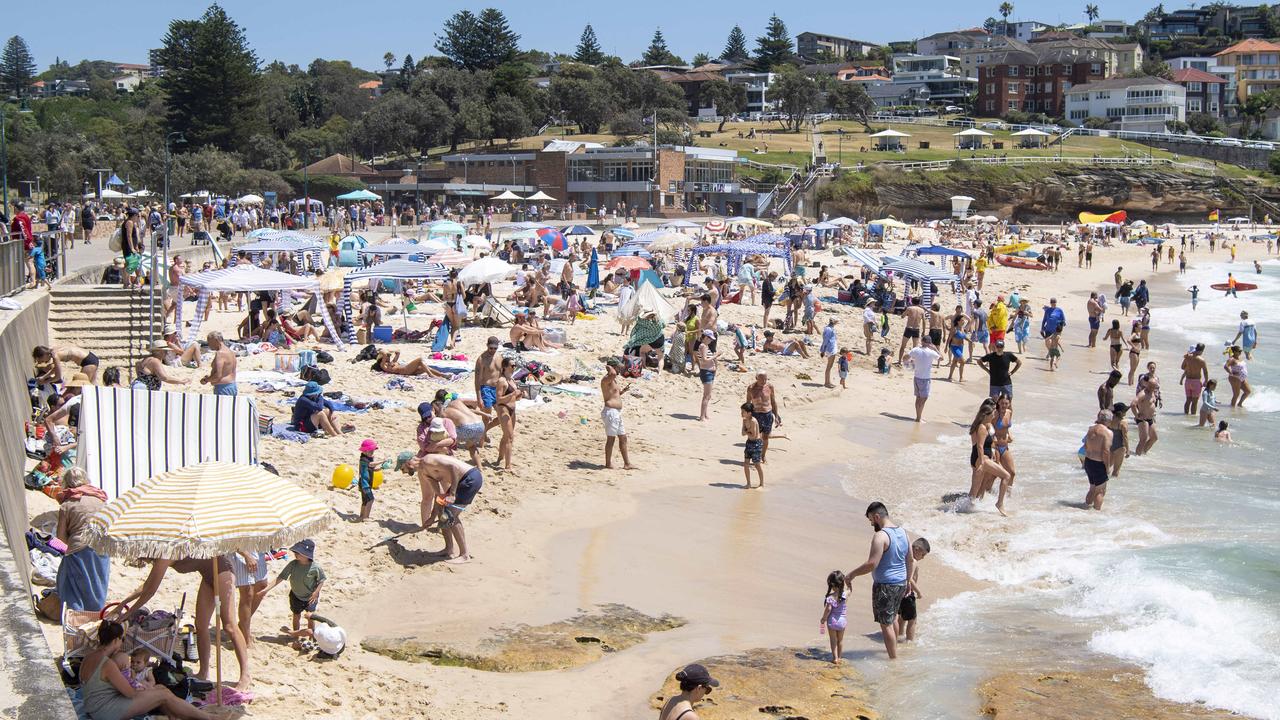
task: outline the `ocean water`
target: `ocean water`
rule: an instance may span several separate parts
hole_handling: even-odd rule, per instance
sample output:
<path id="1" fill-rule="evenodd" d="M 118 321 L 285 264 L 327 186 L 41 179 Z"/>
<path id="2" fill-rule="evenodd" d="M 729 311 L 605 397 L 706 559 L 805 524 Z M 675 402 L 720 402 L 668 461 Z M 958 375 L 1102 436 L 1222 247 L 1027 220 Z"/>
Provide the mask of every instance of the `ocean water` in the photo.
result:
<path id="1" fill-rule="evenodd" d="M 1155 286 L 1151 359 L 1157 360 L 1166 404 L 1156 420 L 1161 439 L 1147 457 L 1130 457 L 1110 484 L 1102 513 L 1078 509 L 1088 487 L 1075 453 L 1096 409 L 1094 391 L 1108 369 L 1106 349 L 1083 349 L 1082 311 L 1069 314 L 1068 342 L 1062 372 L 1046 373 L 1035 344 L 1017 377 L 1013 448 L 1019 471 L 1006 519 L 996 514 L 991 496 L 969 512 L 956 512 L 943 495 L 968 490 L 968 428 L 947 424 L 937 442 L 912 446 L 891 455 L 877 473 L 850 472 L 842 482 L 851 496 L 884 499 L 899 522 L 931 541 L 935 550 L 922 566 L 922 590 L 928 596 L 929 564 L 945 563 L 990 584 L 988 588 L 940 601 L 922 614 L 918 644 L 893 665 L 874 659 L 860 663 L 878 687 L 877 705 L 887 717 L 952 718 L 977 711 L 976 685 L 1001 671 L 1050 671 L 1136 665 L 1156 696 L 1187 703 L 1200 703 L 1257 718 L 1280 719 L 1280 479 L 1273 448 L 1280 437 L 1280 261 L 1268 261 L 1258 276 L 1250 263 L 1216 264 L 1201 250 L 1187 276 Z M 1254 393 L 1243 410 L 1225 410 L 1218 417 L 1229 421 L 1237 443 L 1224 446 L 1180 412 L 1179 361 L 1190 343 L 1206 342 L 1211 377 L 1218 378 L 1221 405 L 1230 403 L 1220 351 L 1235 334 L 1242 308 L 1257 323 L 1261 347 L 1248 367 Z M 1224 280 L 1229 268 L 1260 289 L 1227 299 L 1207 286 Z M 1194 311 L 1185 288 L 1195 283 L 1203 290 Z M 1121 384 L 1116 400 L 1130 402 L 1133 389 Z"/>

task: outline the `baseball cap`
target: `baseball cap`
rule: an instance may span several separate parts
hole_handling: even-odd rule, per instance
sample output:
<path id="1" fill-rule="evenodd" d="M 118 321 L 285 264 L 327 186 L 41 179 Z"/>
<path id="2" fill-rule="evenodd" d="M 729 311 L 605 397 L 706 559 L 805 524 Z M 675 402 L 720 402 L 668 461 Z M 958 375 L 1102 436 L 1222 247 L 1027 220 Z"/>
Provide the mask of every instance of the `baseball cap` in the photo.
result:
<path id="1" fill-rule="evenodd" d="M 315 553 L 315 544 L 313 540 L 309 539 L 305 539 L 296 543 L 289 549 L 296 554 L 304 556 L 310 559 L 314 559 Z"/>
<path id="2" fill-rule="evenodd" d="M 432 417 L 434 413 L 432 403 L 424 401 L 418 405 L 417 410 L 420 416 L 420 419 L 424 421 Z"/>
<path id="3" fill-rule="evenodd" d="M 311 381 L 304 387 L 303 396 L 322 395 L 322 388 L 317 382 Z"/>
<path id="4" fill-rule="evenodd" d="M 360 449 L 360 453 L 369 453 L 377 450 L 379 445 L 372 439 L 366 439 L 361 442 Z"/>
<path id="5" fill-rule="evenodd" d="M 496 348 L 500 346 L 500 340 L 495 336 L 490 336 L 487 340 L 487 347 L 492 348 Z"/>
<path id="6" fill-rule="evenodd" d="M 697 685 L 704 685 L 712 687 L 717 687 L 721 684 L 712 677 L 707 669 L 702 664 L 690 664 L 675 674 L 676 679 L 684 683 L 689 683 Z"/>
<path id="7" fill-rule="evenodd" d="M 402 451 L 397 456 L 395 464 L 395 470 L 408 473 L 409 471 L 405 469 L 406 465 L 415 458 L 415 453 L 411 451 Z"/>

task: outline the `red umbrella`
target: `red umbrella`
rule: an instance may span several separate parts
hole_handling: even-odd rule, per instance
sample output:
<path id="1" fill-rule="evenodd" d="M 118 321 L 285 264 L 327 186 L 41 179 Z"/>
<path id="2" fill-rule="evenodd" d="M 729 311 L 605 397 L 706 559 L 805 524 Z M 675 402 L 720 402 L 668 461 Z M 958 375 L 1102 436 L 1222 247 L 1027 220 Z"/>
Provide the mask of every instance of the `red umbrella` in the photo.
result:
<path id="1" fill-rule="evenodd" d="M 622 256 L 613 258 L 607 263 L 606 269 L 613 270 L 619 268 L 624 268 L 628 270 L 644 270 L 651 269 L 651 265 L 649 261 L 643 258 L 635 256 Z"/>

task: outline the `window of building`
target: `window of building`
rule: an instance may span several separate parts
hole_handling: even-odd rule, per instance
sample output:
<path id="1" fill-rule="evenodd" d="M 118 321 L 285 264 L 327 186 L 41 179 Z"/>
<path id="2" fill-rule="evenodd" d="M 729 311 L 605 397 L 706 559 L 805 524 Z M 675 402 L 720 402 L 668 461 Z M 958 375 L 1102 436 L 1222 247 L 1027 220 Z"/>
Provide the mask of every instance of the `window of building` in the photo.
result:
<path id="1" fill-rule="evenodd" d="M 1015 100 L 1009 100 L 1007 104 L 1007 109 L 1015 111 L 1019 109 L 1019 101 Z"/>
<path id="2" fill-rule="evenodd" d="M 1123 116 L 1125 113 L 1125 108 L 1121 107 L 1110 107 L 1106 109 L 1106 114 L 1108 118 L 1115 118 Z"/>
<path id="3" fill-rule="evenodd" d="M 1100 91 L 1094 93 L 1094 100 L 1110 100 L 1110 91 Z"/>
<path id="4" fill-rule="evenodd" d="M 1085 119 L 1088 115 L 1087 110 L 1071 110 L 1069 115 L 1069 119 L 1074 120 L 1081 120 Z"/>
<path id="5" fill-rule="evenodd" d="M 1018 94 L 1020 89 L 1020 82 L 1010 82 L 1007 86 L 1007 90 L 1009 94 Z"/>
<path id="6" fill-rule="evenodd" d="M 996 94 L 996 83 L 988 83 L 986 87 L 986 94 Z"/>
<path id="7" fill-rule="evenodd" d="M 1007 76 L 1014 77 L 1018 76 L 1020 67 L 1021 66 L 1011 65 L 1007 67 Z"/>
<path id="8" fill-rule="evenodd" d="M 1203 84 L 1200 82 L 1193 81 L 1188 83 L 1187 91 L 1197 93 L 1202 92 Z"/>
<path id="9" fill-rule="evenodd" d="M 1095 75 L 1099 75 L 1103 72 L 1101 63 L 1092 63 L 1090 66 L 1090 73 Z"/>
<path id="10" fill-rule="evenodd" d="M 1211 100 L 1209 104 L 1209 113 L 1216 115 L 1219 113 L 1219 104 L 1217 100 Z"/>
<path id="11" fill-rule="evenodd" d="M 1187 101 L 1187 112 L 1202 112 L 1202 103 L 1200 98 L 1189 98 Z"/>
<path id="12" fill-rule="evenodd" d="M 995 101 L 988 100 L 985 104 L 985 110 L 988 112 L 995 112 Z"/>

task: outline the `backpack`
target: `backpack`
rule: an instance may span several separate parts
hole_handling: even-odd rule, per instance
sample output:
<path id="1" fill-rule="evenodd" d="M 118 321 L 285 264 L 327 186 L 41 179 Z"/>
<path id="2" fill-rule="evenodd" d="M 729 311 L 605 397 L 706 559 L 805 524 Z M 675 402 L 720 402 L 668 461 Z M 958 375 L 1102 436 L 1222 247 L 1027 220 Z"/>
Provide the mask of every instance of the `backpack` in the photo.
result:
<path id="1" fill-rule="evenodd" d="M 331 377 L 329 371 L 315 366 L 304 366 L 300 372 L 299 376 L 302 381 L 313 381 L 323 386 L 329 384 Z"/>
<path id="2" fill-rule="evenodd" d="M 321 350 L 316 352 L 315 356 L 317 363 L 331 363 L 334 361 L 334 357 L 326 351 Z"/>
<path id="3" fill-rule="evenodd" d="M 377 349 L 375 345 L 370 344 L 365 346 L 350 362 L 354 363 L 367 360 L 375 360 L 377 357 Z"/>
<path id="4" fill-rule="evenodd" d="M 626 356 L 622 358 L 623 364 L 623 371 L 620 373 L 622 377 L 631 378 L 638 378 L 642 376 L 642 372 L 644 359 L 637 356 Z"/>

